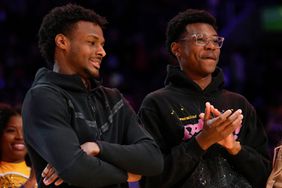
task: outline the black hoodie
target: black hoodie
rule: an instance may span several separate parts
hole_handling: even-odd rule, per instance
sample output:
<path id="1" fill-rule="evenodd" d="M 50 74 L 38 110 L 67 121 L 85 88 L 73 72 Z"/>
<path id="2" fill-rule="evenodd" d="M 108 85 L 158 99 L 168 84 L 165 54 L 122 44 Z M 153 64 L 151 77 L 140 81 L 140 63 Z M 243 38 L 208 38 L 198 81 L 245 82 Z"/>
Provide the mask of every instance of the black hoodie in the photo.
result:
<path id="1" fill-rule="evenodd" d="M 56 169 L 58 174 L 65 182 L 61 187 L 87 187 L 91 188 L 100 187 L 127 187 L 127 172 L 144 175 L 155 175 L 161 172 L 162 168 L 162 155 L 157 145 L 152 138 L 138 122 L 136 114 L 123 97 L 118 90 L 106 88 L 96 83 L 96 81 L 92 80 L 93 89 L 87 90 L 79 76 L 59 74 L 49 70 L 42 68 L 37 73 L 32 87 L 26 95 L 23 106 L 23 124 L 25 141 L 35 169 L 39 187 L 45 187 L 42 182 L 41 174 L 48 162 Z M 96 142 L 100 148 L 100 153 L 97 157 L 88 156 L 79 146 L 86 142 Z M 49 187 L 55 187 L 54 184 Z"/>
<path id="2" fill-rule="evenodd" d="M 142 182 L 144 187 L 162 187 L 160 188 L 170 187 L 181 188 L 179 187 L 199 188 L 203 187 L 212 188 L 245 188 L 249 187 L 260 188 L 264 187 L 271 168 L 271 165 L 267 151 L 267 138 L 262 125 L 258 120 L 255 110 L 251 104 L 241 95 L 223 89 L 223 73 L 218 67 L 212 76 L 212 82 L 203 90 L 183 73 L 178 66 L 168 66 L 168 72 L 164 88 L 158 90 L 147 95 L 142 104 L 139 113 L 140 118 L 145 127 L 151 134 L 159 145 L 164 156 L 165 164 L 163 173 L 159 176 L 151 178 L 145 178 Z M 222 112 L 228 109 L 242 109 L 244 118 L 242 124 L 239 134 L 236 135 L 242 146 L 242 150 L 235 156 L 229 154 L 219 145 L 215 144 L 206 151 L 202 150 L 195 139 L 195 135 L 201 131 L 203 125 L 198 115 L 205 110 L 205 102 L 209 102 Z M 188 131 L 188 139 L 184 139 L 184 125 Z"/>

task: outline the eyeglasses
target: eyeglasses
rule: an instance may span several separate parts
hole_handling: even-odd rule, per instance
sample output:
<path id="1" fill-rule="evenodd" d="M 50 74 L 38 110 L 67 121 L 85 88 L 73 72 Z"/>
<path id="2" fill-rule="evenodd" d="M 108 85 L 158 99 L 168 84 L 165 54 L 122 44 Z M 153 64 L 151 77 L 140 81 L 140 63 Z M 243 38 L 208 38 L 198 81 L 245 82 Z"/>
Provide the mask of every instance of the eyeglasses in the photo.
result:
<path id="1" fill-rule="evenodd" d="M 224 39 L 224 37 L 214 36 L 210 36 L 209 38 L 206 34 L 200 33 L 196 33 L 198 34 L 193 34 L 192 33 L 191 38 L 193 38 L 198 46 L 205 46 L 211 42 L 212 42 L 212 44 L 216 47 L 214 48 L 218 48 L 218 49 L 222 47 Z M 186 37 L 182 39 L 179 40 L 189 40 L 190 38 L 190 37 Z"/>

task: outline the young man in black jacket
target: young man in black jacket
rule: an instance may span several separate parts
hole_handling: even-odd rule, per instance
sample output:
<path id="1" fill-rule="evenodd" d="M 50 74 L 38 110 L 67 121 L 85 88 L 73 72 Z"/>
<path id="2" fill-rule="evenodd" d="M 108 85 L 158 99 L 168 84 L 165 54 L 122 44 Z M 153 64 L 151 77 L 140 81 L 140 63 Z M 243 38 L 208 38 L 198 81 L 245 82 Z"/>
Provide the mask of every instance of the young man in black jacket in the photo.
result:
<path id="1" fill-rule="evenodd" d="M 54 8 L 44 18 L 39 31 L 39 46 L 42 54 L 52 69 L 41 68 L 37 73 L 32 87 L 26 95 L 23 105 L 24 138 L 35 170 L 39 187 L 56 187 L 54 183 L 60 184 L 60 187 L 128 187 L 127 182 L 137 180 L 143 175 L 156 175 L 162 171 L 163 162 L 161 153 L 158 146 L 153 139 L 138 122 L 136 115 L 131 107 L 118 90 L 103 87 L 98 81 L 101 62 L 106 53 L 103 47 L 105 42 L 102 30 L 106 20 L 93 11 L 77 5 L 70 4 Z M 42 173 L 48 163 L 47 173 Z M 60 176 L 60 180 L 53 178 Z"/>
<path id="2" fill-rule="evenodd" d="M 216 22 L 214 17 L 207 12 L 202 10 L 189 9 L 180 13 L 170 20 L 167 27 L 167 50 L 179 61 L 177 66 L 169 65 L 164 88 L 158 90 L 147 95 L 140 108 L 139 115 L 144 125 L 153 136 L 159 145 L 163 154 L 165 162 L 163 173 L 158 176 L 145 178 L 142 184 L 144 187 L 179 188 L 183 187 L 196 188 L 206 187 L 211 188 L 264 188 L 271 166 L 267 152 L 267 138 L 263 126 L 258 119 L 254 107 L 242 96 L 236 93 L 228 91 L 223 88 L 224 83 L 222 70 L 217 65 L 224 38 L 219 36 L 216 30 Z M 212 114 L 218 117 L 211 121 L 207 121 Z M 206 111 L 205 120 L 198 115 Z M 236 111 L 230 116 L 232 110 Z M 220 111 L 215 111 L 215 107 Z"/>

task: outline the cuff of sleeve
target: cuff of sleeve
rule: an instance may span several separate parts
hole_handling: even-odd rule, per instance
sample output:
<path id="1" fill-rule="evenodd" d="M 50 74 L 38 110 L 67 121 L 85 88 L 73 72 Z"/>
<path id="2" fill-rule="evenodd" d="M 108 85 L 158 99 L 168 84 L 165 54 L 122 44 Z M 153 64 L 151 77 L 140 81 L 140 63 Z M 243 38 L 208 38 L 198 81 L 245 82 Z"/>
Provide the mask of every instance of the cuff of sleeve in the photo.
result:
<path id="1" fill-rule="evenodd" d="M 100 149 L 100 151 L 98 155 L 95 157 L 99 157 L 99 158 L 103 156 L 103 145 L 102 141 L 98 141 L 98 139 L 96 142 Z"/>
<path id="2" fill-rule="evenodd" d="M 194 158 L 198 158 L 204 155 L 206 151 L 202 149 L 198 143 L 195 138 L 195 136 L 193 137 L 184 143 L 186 144 L 185 147 L 186 152 Z"/>
<path id="3" fill-rule="evenodd" d="M 249 154 L 243 146 L 241 144 L 241 149 L 238 153 L 237 155 L 232 155 L 230 156 L 233 161 L 237 161 L 238 162 L 243 161 L 247 161 L 248 157 L 249 159 Z"/>

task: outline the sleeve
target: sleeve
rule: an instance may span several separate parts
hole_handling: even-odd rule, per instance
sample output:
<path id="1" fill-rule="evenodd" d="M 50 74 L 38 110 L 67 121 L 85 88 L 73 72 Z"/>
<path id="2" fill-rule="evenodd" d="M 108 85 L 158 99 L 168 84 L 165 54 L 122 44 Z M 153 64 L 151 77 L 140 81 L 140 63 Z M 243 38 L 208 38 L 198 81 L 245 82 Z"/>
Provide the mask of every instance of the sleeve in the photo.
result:
<path id="1" fill-rule="evenodd" d="M 239 136 L 240 142 L 242 146 L 241 150 L 238 154 L 234 156 L 230 156 L 233 164 L 237 171 L 244 175 L 252 185 L 254 187 L 262 188 L 265 187 L 267 179 L 271 171 L 271 163 L 268 152 L 267 147 L 267 136 L 264 129 L 263 125 L 258 118 L 256 113 L 253 107 L 248 103 L 247 104 L 246 112 L 244 114 L 244 119 L 241 132 Z"/>
<path id="2" fill-rule="evenodd" d="M 159 175 L 151 178 L 147 177 L 143 179 L 145 186 L 152 187 L 170 187 L 177 186 L 177 183 L 191 175 L 194 169 L 196 168 L 205 152 L 205 151 L 201 149 L 194 137 L 187 141 L 175 144 L 171 144 L 175 141 L 169 139 L 169 132 L 167 132 L 167 128 L 170 123 L 177 124 L 177 122 L 173 122 L 165 117 L 167 116 L 163 114 L 158 114 L 157 112 L 162 113 L 156 109 L 159 109 L 149 98 L 145 98 L 138 114 L 141 120 L 145 127 L 154 138 L 160 147 L 164 158 L 164 168 L 163 172 Z"/>
<path id="3" fill-rule="evenodd" d="M 145 130 L 143 126 L 138 123 L 137 115 L 125 99 L 123 99 L 124 105 L 120 110 L 116 116 L 117 116 L 116 122 L 118 122 L 119 129 L 123 130 L 126 132 L 123 134 L 124 144 L 117 144 L 111 143 L 104 141 L 97 141 L 100 147 L 101 151 L 99 157 L 103 160 L 115 165 L 120 168 L 133 173 L 142 175 L 149 176 L 160 174 L 163 168 L 163 159 L 159 148 L 149 133 Z"/>
<path id="4" fill-rule="evenodd" d="M 126 182 L 127 178 L 127 173 L 119 168 L 98 158 L 89 156 L 80 149 L 80 144 L 75 132 L 72 128 L 70 122 L 70 116 L 65 98 L 59 93 L 54 91 L 50 88 L 44 87 L 33 89 L 27 94 L 23 106 L 23 112 L 24 134 L 26 143 L 47 163 L 50 163 L 57 170 L 58 174 L 66 183 L 81 187 L 97 187 Z"/>

